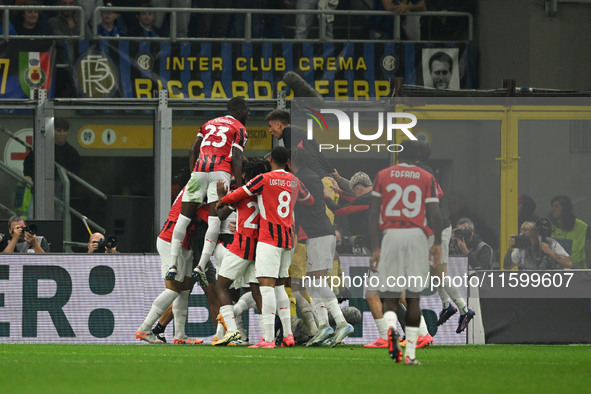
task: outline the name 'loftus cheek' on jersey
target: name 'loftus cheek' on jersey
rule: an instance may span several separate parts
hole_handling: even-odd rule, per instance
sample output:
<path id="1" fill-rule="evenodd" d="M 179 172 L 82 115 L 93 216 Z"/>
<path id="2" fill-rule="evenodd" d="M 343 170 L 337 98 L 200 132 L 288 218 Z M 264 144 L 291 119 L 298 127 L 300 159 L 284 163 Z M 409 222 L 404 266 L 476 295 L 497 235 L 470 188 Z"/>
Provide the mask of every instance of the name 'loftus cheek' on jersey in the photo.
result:
<path id="1" fill-rule="evenodd" d="M 251 193 L 258 195 L 258 203 L 261 217 L 261 221 L 259 235 L 259 241 L 281 247 L 288 248 L 292 248 L 293 230 L 293 208 L 297 199 L 305 199 L 309 194 L 306 189 L 305 193 L 298 179 L 291 173 L 281 170 L 276 170 L 259 175 L 249 182 L 246 186 Z"/>
<path id="2" fill-rule="evenodd" d="M 293 207 L 296 200 L 306 205 L 314 204 L 314 199 L 300 181 L 294 175 L 283 170 L 276 170 L 256 176 L 244 186 L 225 196 L 221 201 L 226 204 L 233 204 L 249 196 L 256 195 L 260 214 L 259 241 L 282 248 L 291 248 L 293 244 Z"/>
<path id="3" fill-rule="evenodd" d="M 232 148 L 235 147 L 243 151 L 247 141 L 247 132 L 245 126 L 239 121 L 231 116 L 227 115 L 209 121 L 202 126 L 198 133 L 203 139 L 201 143 L 199 157 L 196 162 L 193 171 L 205 172 L 222 171 L 231 173 Z"/>
<path id="4" fill-rule="evenodd" d="M 432 231 L 427 227 L 426 212 L 426 203 L 439 202 L 439 187 L 433 175 L 419 167 L 405 164 L 399 164 L 380 171 L 376 177 L 372 193 L 382 198 L 380 217 L 380 225 L 383 230 L 390 228 L 422 228 L 428 236 Z"/>

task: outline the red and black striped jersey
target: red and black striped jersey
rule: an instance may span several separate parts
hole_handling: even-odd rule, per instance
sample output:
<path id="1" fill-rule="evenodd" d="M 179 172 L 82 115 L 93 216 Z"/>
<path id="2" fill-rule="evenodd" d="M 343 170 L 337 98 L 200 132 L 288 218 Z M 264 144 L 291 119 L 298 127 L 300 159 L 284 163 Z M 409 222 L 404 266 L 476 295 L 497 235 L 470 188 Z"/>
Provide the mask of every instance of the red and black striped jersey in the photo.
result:
<path id="1" fill-rule="evenodd" d="M 432 174 L 417 166 L 406 164 L 399 164 L 379 171 L 374 181 L 372 194 L 381 198 L 380 226 L 382 230 L 393 228 L 422 228 L 428 236 L 433 233 L 427 225 L 426 212 L 426 203 L 439 202 L 439 186 Z"/>
<path id="2" fill-rule="evenodd" d="M 181 211 L 182 200 L 182 196 L 186 188 L 183 188 L 176 197 L 171 208 L 167 219 L 158 237 L 167 242 L 171 242 L 173 231 Z M 209 209 L 208 205 L 202 205 L 196 212 L 197 216 L 206 222 L 209 214 Z M 182 246 L 187 249 L 191 249 L 188 246 L 191 233 L 195 228 L 192 222 L 188 227 L 186 235 Z"/>
<path id="3" fill-rule="evenodd" d="M 258 238 L 260 219 L 257 197 L 253 195 L 242 200 L 237 203 L 236 208 L 237 215 L 236 232 L 234 236 L 234 241 L 228 250 L 246 260 L 254 260 L 254 254 Z"/>
<path id="4" fill-rule="evenodd" d="M 250 260 L 254 261 L 255 257 L 256 246 L 258 242 L 258 238 L 254 238 L 238 233 L 234 233 L 234 239 L 231 245 L 229 246 L 228 251 L 245 260 Z"/>
<path id="5" fill-rule="evenodd" d="M 207 172 L 222 171 L 232 173 L 231 163 L 232 157 L 232 148 L 235 147 L 243 151 L 245 145 L 247 141 L 247 132 L 245 127 L 242 123 L 229 115 L 220 117 L 209 121 L 202 126 L 197 135 L 203 138 L 201 143 L 199 156 L 192 171 Z"/>
<path id="6" fill-rule="evenodd" d="M 294 229 L 293 210 L 296 200 L 306 205 L 311 205 L 315 202 L 312 196 L 296 176 L 283 170 L 276 170 L 256 176 L 244 186 L 227 195 L 222 199 L 222 203 L 232 204 L 251 196 L 256 195 L 260 212 L 259 242 L 263 242 L 281 248 L 291 248 L 293 244 Z"/>

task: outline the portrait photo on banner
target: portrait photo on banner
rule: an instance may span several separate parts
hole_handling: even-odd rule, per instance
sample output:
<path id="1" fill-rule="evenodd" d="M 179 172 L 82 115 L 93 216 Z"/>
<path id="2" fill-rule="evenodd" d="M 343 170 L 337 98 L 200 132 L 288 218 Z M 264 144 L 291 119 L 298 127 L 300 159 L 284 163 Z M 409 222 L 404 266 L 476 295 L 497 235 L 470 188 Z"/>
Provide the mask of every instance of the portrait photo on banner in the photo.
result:
<path id="1" fill-rule="evenodd" d="M 441 89 L 449 89 L 456 90 L 460 88 L 460 74 L 458 58 L 459 52 L 459 48 L 422 48 L 422 64 L 423 86 L 430 88 Z"/>

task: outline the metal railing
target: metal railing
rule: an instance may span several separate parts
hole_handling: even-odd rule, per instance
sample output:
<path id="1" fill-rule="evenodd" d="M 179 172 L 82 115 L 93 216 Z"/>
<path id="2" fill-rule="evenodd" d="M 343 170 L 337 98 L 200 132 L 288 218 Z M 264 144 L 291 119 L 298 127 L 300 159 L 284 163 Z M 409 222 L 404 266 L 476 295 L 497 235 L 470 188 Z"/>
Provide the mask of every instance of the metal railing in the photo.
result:
<path id="1" fill-rule="evenodd" d="M 473 41 L 473 19 L 472 14 L 465 12 L 431 11 L 408 13 L 401 16 L 389 11 L 357 10 L 309 10 L 277 9 L 230 9 L 208 8 L 181 8 L 159 7 L 148 8 L 152 12 L 170 13 L 170 35 L 166 37 L 134 37 L 126 36 L 114 37 L 98 36 L 98 28 L 100 21 L 100 12 L 107 11 L 129 13 L 137 13 L 144 9 L 140 7 L 96 7 L 91 18 L 91 37 L 85 37 L 86 24 L 84 10 L 79 6 L 0 6 L 2 26 L 2 38 L 6 40 L 11 39 L 21 40 L 26 39 L 85 39 L 118 40 L 184 41 L 237 42 L 266 42 L 271 43 L 294 42 L 347 42 L 358 43 L 369 42 L 400 41 L 401 33 L 401 17 L 407 16 L 442 17 L 460 17 L 468 19 L 468 37 L 465 41 Z M 79 32 L 75 35 L 9 35 L 10 13 L 32 9 L 45 12 L 75 11 L 78 17 L 79 25 Z M 186 14 L 203 14 L 214 15 L 218 14 L 245 15 L 245 29 L 243 37 L 179 37 L 176 23 L 179 13 Z M 311 15 L 318 16 L 318 37 L 305 39 L 287 38 L 269 38 L 253 37 L 253 15 L 271 15 L 284 16 Z M 346 17 L 357 22 L 359 17 L 369 17 L 376 16 L 393 17 L 393 25 L 392 38 L 375 39 L 365 38 L 336 38 L 328 37 L 326 33 L 326 18 L 329 14 L 338 17 Z M 404 42 L 448 42 L 448 40 L 404 40 Z M 353 26 L 350 22 L 348 26 L 349 32 Z"/>
<path id="2" fill-rule="evenodd" d="M 2 38 L 6 40 L 11 39 L 85 39 L 85 28 L 86 24 L 84 14 L 84 10 L 79 6 L 4 6 L 0 6 L 0 11 L 2 14 Z M 9 35 L 10 19 L 10 11 L 24 11 L 26 10 L 37 10 L 41 12 L 68 11 L 74 11 L 78 14 L 79 28 L 80 29 L 79 34 L 75 35 L 21 35 Z"/>
<path id="3" fill-rule="evenodd" d="M 401 32 L 401 17 L 389 11 L 335 10 L 294 10 L 272 9 L 230 9 L 208 8 L 176 8 L 154 7 L 149 11 L 170 13 L 170 37 L 125 37 L 98 36 L 98 26 L 100 22 L 100 15 L 101 11 L 125 12 L 138 12 L 142 8 L 130 7 L 96 7 L 91 18 L 91 31 L 92 39 L 115 40 L 126 40 L 177 41 L 199 41 L 248 43 L 253 42 L 278 43 L 289 42 L 349 42 L 356 43 L 394 41 L 400 41 Z M 254 14 L 289 16 L 304 15 L 329 16 L 328 15 L 353 17 L 355 18 L 371 16 L 389 16 L 394 17 L 393 32 L 394 39 L 342 39 L 326 37 L 326 18 L 319 18 L 319 37 L 306 39 L 284 38 L 261 38 L 252 36 L 252 18 Z M 179 13 L 202 14 L 243 14 L 245 18 L 245 31 L 243 37 L 178 37 L 176 20 Z M 468 42 L 473 40 L 473 19 L 472 14 L 465 12 L 427 11 L 409 13 L 401 16 L 429 16 L 454 17 L 464 17 L 468 19 Z M 404 42 L 424 42 L 427 40 L 404 40 Z M 429 40 L 429 42 L 447 42 L 445 41 Z"/>
<path id="4" fill-rule="evenodd" d="M 83 180 L 52 161 L 48 160 L 49 152 L 54 149 L 54 141 L 49 132 L 53 127 L 53 119 L 56 113 L 77 113 L 72 118 L 91 116 L 84 112 L 90 109 L 97 117 L 96 111 L 121 111 L 135 114 L 140 113 L 153 120 L 153 153 L 154 163 L 152 168 L 154 172 L 153 212 L 141 212 L 142 216 L 152 216 L 153 224 L 152 228 L 145 227 L 140 230 L 150 232 L 149 236 L 157 236 L 169 213 L 171 202 L 172 167 L 174 154 L 172 144 L 173 110 L 183 118 L 188 117 L 198 119 L 209 116 L 210 111 L 222 112 L 226 110 L 228 99 L 222 99 L 182 99 L 168 100 L 167 91 L 161 90 L 157 99 L 128 99 L 122 98 L 86 99 L 70 98 L 41 100 L 44 94 L 35 94 L 39 99 L 36 107 L 31 106 L 35 103 L 30 100 L 14 100 L 8 101 L 0 100 L 0 109 L 14 109 L 27 107 L 30 111 L 35 113 L 34 131 L 35 135 L 35 148 L 40 141 L 45 140 L 41 147 L 35 149 L 35 165 L 46 162 L 46 177 L 40 176 L 36 168 L 35 181 L 35 214 L 37 219 L 56 219 L 55 205 L 62 206 L 66 211 L 69 206 L 70 216 L 82 219 L 82 214 L 70 207 L 66 197 L 64 201 L 55 199 L 54 182 L 54 166 L 57 173 L 55 180 L 62 180 L 65 197 L 70 195 L 71 182 L 76 181 L 90 190 L 104 200 L 107 196 Z M 261 111 L 266 113 L 277 108 L 285 109 L 285 97 L 274 99 L 247 99 L 251 111 Z M 27 186 L 32 187 L 34 183 L 25 179 L 21 171 L 14 171 L 0 165 L 0 172 L 5 168 L 8 175 L 18 181 L 26 182 Z M 71 242 L 78 234 L 71 236 L 64 234 L 64 247 L 86 245 L 80 242 Z M 108 231 L 118 232 L 114 220 L 105 225 Z M 88 221 L 91 226 L 104 233 L 104 229 L 94 222 Z M 110 216 L 106 215 L 104 222 L 110 221 Z M 119 156 L 114 151 L 111 156 Z M 107 202 L 107 213 L 110 206 Z M 145 248 L 142 252 L 151 251 Z M 139 232 L 134 228 L 133 233 Z M 69 226 L 65 223 L 65 230 Z M 123 234 L 130 230 L 124 230 Z"/>
<path id="5" fill-rule="evenodd" d="M 63 200 L 54 195 L 54 200 L 63 210 L 62 216 L 64 224 L 63 229 L 63 242 L 66 252 L 71 252 L 71 246 L 76 246 L 87 245 L 71 241 L 72 237 L 72 232 L 71 215 L 75 216 L 82 220 L 84 218 L 95 228 L 100 232 L 105 233 L 105 228 L 88 218 L 78 211 L 70 206 L 70 179 L 73 179 L 92 193 L 107 201 L 107 195 L 58 163 L 55 163 L 56 169 L 63 186 L 64 197 Z M 0 161 L 0 170 L 18 182 L 29 188 L 33 188 L 34 182 L 10 168 L 4 162 Z M 0 131 L 33 152 L 33 146 L 15 136 L 15 134 L 0 125 Z M 2 206 L 5 210 L 9 211 L 9 208 Z"/>

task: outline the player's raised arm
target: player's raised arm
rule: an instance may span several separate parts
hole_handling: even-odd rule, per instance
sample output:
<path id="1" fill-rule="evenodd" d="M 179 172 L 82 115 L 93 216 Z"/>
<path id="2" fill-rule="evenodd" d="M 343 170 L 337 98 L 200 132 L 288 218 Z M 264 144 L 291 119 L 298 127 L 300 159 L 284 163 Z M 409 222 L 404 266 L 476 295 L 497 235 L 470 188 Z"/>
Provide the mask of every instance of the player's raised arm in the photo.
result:
<path id="1" fill-rule="evenodd" d="M 302 205 L 310 206 L 314 204 L 314 198 L 303 183 L 300 181 L 298 181 L 298 187 L 297 200 L 298 202 L 304 204 Z"/>
<path id="2" fill-rule="evenodd" d="M 242 186 L 226 195 L 220 200 L 224 204 L 234 204 L 249 196 L 256 194 L 260 194 L 263 188 L 264 183 L 262 173 L 248 182 L 247 185 Z"/>

